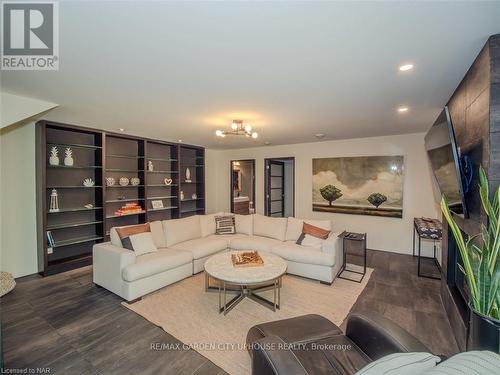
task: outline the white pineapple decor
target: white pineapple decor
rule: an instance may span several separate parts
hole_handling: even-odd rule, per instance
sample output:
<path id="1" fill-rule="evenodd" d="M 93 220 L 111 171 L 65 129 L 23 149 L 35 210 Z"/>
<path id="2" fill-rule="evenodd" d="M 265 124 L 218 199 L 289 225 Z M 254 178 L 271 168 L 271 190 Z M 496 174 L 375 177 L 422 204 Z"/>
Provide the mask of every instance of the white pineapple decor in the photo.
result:
<path id="1" fill-rule="evenodd" d="M 64 164 L 67 166 L 73 166 L 74 164 L 74 162 L 72 154 L 73 150 L 69 147 L 65 149 L 65 155 Z"/>
<path id="2" fill-rule="evenodd" d="M 53 146 L 50 151 L 49 164 L 52 165 L 59 165 L 59 163 L 58 150 L 56 146 Z"/>

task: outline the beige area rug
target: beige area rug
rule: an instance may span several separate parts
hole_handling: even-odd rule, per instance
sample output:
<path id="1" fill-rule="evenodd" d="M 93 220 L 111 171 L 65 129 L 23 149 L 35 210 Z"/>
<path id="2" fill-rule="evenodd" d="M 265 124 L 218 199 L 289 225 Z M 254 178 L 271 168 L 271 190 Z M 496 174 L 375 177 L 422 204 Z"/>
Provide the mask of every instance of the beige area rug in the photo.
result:
<path id="1" fill-rule="evenodd" d="M 336 279 L 331 286 L 320 284 L 319 282 L 288 275 L 284 277 L 281 295 L 281 309 L 275 312 L 247 298 L 241 302 L 225 316 L 218 313 L 218 293 L 204 291 L 204 273 L 199 274 L 166 287 L 145 297 L 134 304 L 123 303 L 124 306 L 137 313 L 194 349 L 230 374 L 235 375 L 251 373 L 251 363 L 249 355 L 244 346 L 248 330 L 255 324 L 313 313 L 322 315 L 340 326 L 367 283 L 373 270 L 368 268 L 362 283 Z M 260 294 L 272 300 L 272 291 Z M 233 294 L 228 294 L 229 301 Z"/>

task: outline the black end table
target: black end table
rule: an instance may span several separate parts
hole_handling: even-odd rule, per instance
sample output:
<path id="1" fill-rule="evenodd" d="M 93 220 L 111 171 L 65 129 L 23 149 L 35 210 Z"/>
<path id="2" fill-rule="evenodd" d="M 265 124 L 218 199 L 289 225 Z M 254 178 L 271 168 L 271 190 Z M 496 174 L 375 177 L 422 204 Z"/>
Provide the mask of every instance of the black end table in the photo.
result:
<path id="1" fill-rule="evenodd" d="M 418 265 L 417 270 L 417 276 L 422 277 L 439 280 L 442 278 L 431 275 L 426 275 L 421 273 L 421 259 L 433 259 L 440 274 L 441 272 L 441 268 L 436 257 L 436 241 L 442 240 L 442 225 L 440 221 L 436 219 L 424 218 L 414 218 L 413 245 L 413 257 L 417 256 L 417 261 Z M 433 256 L 431 257 L 421 256 L 421 242 L 423 240 L 433 240 Z M 415 243 L 416 235 L 418 238 L 418 253 L 415 255 Z"/>
<path id="2" fill-rule="evenodd" d="M 366 273 L 366 233 L 358 233 L 343 231 L 338 237 L 342 239 L 343 264 L 337 276 L 338 278 L 350 281 L 361 283 Z M 347 257 L 348 253 L 358 256 L 362 256 L 363 260 L 363 272 L 347 268 Z M 346 276 L 342 276 L 343 272 L 347 272 L 362 275 L 359 280 L 351 278 Z"/>

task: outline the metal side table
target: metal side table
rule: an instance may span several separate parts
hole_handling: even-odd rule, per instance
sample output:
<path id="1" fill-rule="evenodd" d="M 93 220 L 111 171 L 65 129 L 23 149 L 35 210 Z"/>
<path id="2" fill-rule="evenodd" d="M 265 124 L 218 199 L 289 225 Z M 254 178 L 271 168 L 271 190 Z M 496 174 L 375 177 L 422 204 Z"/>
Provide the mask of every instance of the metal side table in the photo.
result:
<path id="1" fill-rule="evenodd" d="M 442 225 L 440 221 L 436 219 L 424 218 L 414 218 L 413 245 L 413 257 L 417 256 L 417 276 L 422 277 L 439 280 L 442 278 L 437 276 L 421 274 L 421 259 L 433 259 L 440 275 L 441 268 L 436 257 L 436 241 L 440 241 L 442 238 Z M 422 240 L 429 240 L 433 241 L 433 257 L 421 256 L 421 244 Z M 417 236 L 418 238 L 418 251 L 416 255 L 415 242 Z"/>
<path id="2" fill-rule="evenodd" d="M 356 282 L 361 283 L 366 273 L 366 259 L 367 255 L 366 246 L 366 233 L 358 233 L 343 231 L 338 237 L 342 239 L 342 243 L 343 261 L 342 267 L 337 275 L 338 278 Z M 363 270 L 361 273 L 360 271 L 347 268 L 347 254 L 351 255 L 360 256 L 363 258 Z M 351 278 L 347 276 L 341 275 L 345 272 L 357 274 L 362 276 L 359 280 Z"/>

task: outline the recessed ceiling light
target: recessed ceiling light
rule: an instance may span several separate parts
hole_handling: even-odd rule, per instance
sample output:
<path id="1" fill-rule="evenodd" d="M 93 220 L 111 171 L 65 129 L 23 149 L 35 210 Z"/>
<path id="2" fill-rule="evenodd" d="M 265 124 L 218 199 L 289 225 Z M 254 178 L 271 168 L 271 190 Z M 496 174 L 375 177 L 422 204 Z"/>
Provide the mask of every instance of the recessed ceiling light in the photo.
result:
<path id="1" fill-rule="evenodd" d="M 270 145 L 270 142 L 269 141 L 265 141 L 264 144 L 266 145 Z"/>
<path id="2" fill-rule="evenodd" d="M 401 65 L 399 68 L 400 71 L 408 71 L 414 68 L 414 65 L 412 64 L 403 64 L 405 65 Z"/>
<path id="3" fill-rule="evenodd" d="M 179 138 L 178 143 L 182 143 L 183 142 L 181 138 L 180 140 Z"/>
<path id="4" fill-rule="evenodd" d="M 126 130 L 123 128 L 119 128 L 119 129 L 120 132 L 124 132 Z"/>
<path id="5" fill-rule="evenodd" d="M 317 139 L 321 139 L 325 137 L 325 134 L 321 133 L 317 133 L 316 135 L 315 133 L 315 136 Z"/>
<path id="6" fill-rule="evenodd" d="M 398 110 L 399 113 L 404 113 L 408 111 L 409 109 L 408 107 L 404 106 L 403 107 L 399 107 Z"/>

